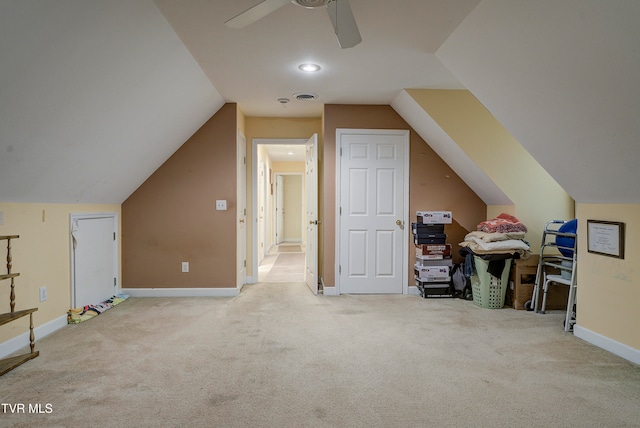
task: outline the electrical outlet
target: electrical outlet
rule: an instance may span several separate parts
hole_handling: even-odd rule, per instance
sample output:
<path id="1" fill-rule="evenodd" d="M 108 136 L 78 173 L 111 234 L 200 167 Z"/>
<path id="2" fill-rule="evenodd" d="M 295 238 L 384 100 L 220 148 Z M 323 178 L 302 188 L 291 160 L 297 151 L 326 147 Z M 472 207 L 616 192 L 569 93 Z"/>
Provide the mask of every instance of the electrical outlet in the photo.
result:
<path id="1" fill-rule="evenodd" d="M 39 288 L 40 303 L 41 302 L 43 302 L 47 300 L 47 290 L 46 286 L 43 286 Z"/>
<path id="2" fill-rule="evenodd" d="M 184 273 L 189 272 L 189 262 L 182 262 L 182 272 Z"/>
<path id="3" fill-rule="evenodd" d="M 216 210 L 227 210 L 227 201 L 225 200 L 216 200 Z"/>

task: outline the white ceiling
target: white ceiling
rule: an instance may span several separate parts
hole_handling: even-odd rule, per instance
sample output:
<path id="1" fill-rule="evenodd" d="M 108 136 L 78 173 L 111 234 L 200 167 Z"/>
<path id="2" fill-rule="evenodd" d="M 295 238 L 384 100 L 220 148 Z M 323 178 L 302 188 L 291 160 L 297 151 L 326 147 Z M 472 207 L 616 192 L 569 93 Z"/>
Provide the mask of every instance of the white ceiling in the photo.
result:
<path id="1" fill-rule="evenodd" d="M 305 144 L 294 144 L 278 143 L 276 144 L 265 144 L 261 147 L 264 147 L 269 156 L 272 161 L 283 162 L 305 162 Z"/>
<path id="2" fill-rule="evenodd" d="M 0 202 L 72 203 L 121 203 L 138 187 L 207 120 L 224 104 L 222 98 L 151 1 L 20 0 L 0 2 Z"/>
<path id="3" fill-rule="evenodd" d="M 640 1 L 558 0 L 515 1 L 509 0 L 483 0 L 436 53 L 444 63 L 562 187 L 579 203 L 640 203 L 640 86 Z"/>
<path id="4" fill-rule="evenodd" d="M 237 103 L 247 116 L 320 117 L 323 104 L 389 104 L 417 131 L 437 136 L 430 144 L 453 144 L 402 92 L 409 88 L 466 88 L 474 94 L 577 202 L 640 203 L 640 122 L 637 118 L 640 102 L 640 1 L 559 0 L 350 0 L 364 42 L 351 49 L 340 50 L 325 10 L 306 10 L 291 3 L 244 29 L 228 29 L 223 22 L 256 4 L 259 0 L 58 0 L 54 2 L 25 0 L 0 3 L 0 202 L 44 202 L 121 203 L 227 101 Z M 318 93 L 318 101 L 280 104 L 277 98 L 291 98 L 298 91 Z M 495 187 L 481 185 L 477 192 L 488 204 L 502 197 Z M 296 66 L 308 60 L 322 65 L 322 72 L 312 76 L 301 73 Z M 467 171 L 456 170 L 461 176 L 472 175 L 466 182 L 483 183 Z M 449 147 L 439 147 L 440 153 L 456 155 Z"/>
<path id="5" fill-rule="evenodd" d="M 349 0 L 363 40 L 358 46 L 341 50 L 325 8 L 306 9 L 294 4 L 288 4 L 245 28 L 237 29 L 226 27 L 224 22 L 257 4 L 261 0 L 155 0 L 156 4 L 225 100 L 237 103 L 247 116 L 321 116 L 323 104 L 389 104 L 404 88 L 462 88 L 461 84 L 441 63 L 434 54 L 438 48 L 477 4 L 480 0 Z M 307 62 L 317 63 L 323 68 L 313 75 L 299 71 L 298 65 Z M 294 94 L 299 92 L 316 93 L 317 101 L 295 101 Z M 292 100 L 284 105 L 278 102 L 279 97 Z"/>

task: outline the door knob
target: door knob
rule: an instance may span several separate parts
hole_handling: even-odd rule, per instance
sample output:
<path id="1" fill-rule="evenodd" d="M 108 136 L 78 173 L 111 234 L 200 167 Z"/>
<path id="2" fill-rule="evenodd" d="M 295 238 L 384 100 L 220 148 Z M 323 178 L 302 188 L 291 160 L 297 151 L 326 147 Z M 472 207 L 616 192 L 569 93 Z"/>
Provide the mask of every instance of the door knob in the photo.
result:
<path id="1" fill-rule="evenodd" d="M 396 220 L 396 224 L 402 229 L 403 229 L 403 222 L 400 220 Z"/>
<path id="2" fill-rule="evenodd" d="M 244 219 L 240 219 L 239 221 L 240 223 L 244 223 L 246 221 Z"/>

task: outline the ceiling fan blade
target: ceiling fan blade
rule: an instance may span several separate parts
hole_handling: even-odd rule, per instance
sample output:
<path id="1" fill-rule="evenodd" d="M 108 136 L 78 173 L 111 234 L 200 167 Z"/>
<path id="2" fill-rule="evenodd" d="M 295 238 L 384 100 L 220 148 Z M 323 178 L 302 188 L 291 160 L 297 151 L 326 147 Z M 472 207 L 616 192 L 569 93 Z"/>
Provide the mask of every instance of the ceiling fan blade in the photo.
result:
<path id="1" fill-rule="evenodd" d="M 352 47 L 358 44 L 362 41 L 355 19 L 349 4 L 348 0 L 332 0 L 327 5 L 327 9 L 337 37 L 340 45 L 343 49 Z"/>
<path id="2" fill-rule="evenodd" d="M 262 18 L 267 15 L 291 2 L 288 0 L 265 0 L 260 3 L 245 11 L 225 22 L 228 27 L 235 28 L 243 28 Z"/>

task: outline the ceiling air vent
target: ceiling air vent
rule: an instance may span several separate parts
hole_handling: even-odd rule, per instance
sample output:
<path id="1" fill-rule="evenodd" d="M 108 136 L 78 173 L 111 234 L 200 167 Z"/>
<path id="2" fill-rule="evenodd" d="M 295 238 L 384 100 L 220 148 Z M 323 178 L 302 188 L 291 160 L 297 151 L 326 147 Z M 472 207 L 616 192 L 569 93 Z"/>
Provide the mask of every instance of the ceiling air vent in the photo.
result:
<path id="1" fill-rule="evenodd" d="M 293 96 L 296 100 L 301 101 L 312 101 L 317 99 L 318 95 L 313 93 L 299 92 L 301 93 L 297 93 L 293 94 Z"/>

